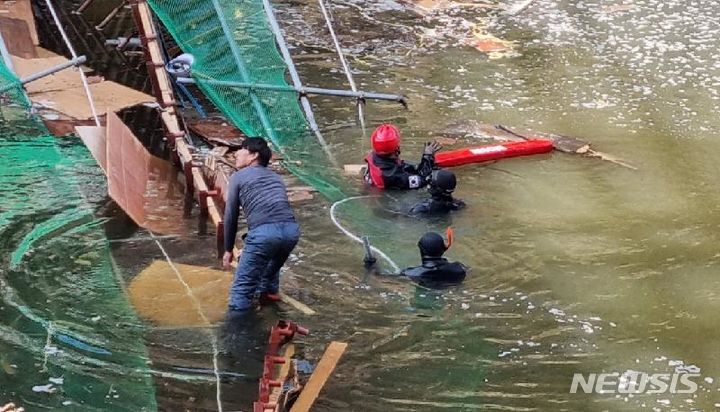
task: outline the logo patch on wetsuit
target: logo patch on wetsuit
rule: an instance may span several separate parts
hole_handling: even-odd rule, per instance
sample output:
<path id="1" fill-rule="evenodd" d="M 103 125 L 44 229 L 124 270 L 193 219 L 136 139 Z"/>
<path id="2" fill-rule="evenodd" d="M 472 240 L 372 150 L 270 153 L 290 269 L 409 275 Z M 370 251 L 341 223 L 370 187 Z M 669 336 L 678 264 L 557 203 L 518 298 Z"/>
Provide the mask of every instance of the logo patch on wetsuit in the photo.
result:
<path id="1" fill-rule="evenodd" d="M 418 188 L 419 188 L 421 183 L 421 179 L 420 176 L 416 175 L 411 175 L 409 178 L 409 186 L 411 189 Z"/>

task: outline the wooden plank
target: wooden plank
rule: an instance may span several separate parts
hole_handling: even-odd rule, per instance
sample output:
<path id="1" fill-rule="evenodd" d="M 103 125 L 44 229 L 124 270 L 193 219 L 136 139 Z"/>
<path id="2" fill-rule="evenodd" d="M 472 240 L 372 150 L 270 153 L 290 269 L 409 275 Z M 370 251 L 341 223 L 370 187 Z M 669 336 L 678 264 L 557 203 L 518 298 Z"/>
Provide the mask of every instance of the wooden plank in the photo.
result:
<path id="1" fill-rule="evenodd" d="M 347 343 L 333 341 L 329 345 L 320 361 L 317 365 L 313 373 L 291 409 L 291 412 L 308 412 L 328 379 L 336 366 L 347 347 Z"/>
<path id="2" fill-rule="evenodd" d="M 16 0 L 14 1 L 0 1 L 0 15 L 4 17 L 19 19 L 25 22 L 30 33 L 31 40 L 33 45 L 39 45 L 39 38 L 37 33 L 36 26 L 31 4 L 31 0 Z M 6 37 L 4 41 L 9 41 Z"/>
<path id="3" fill-rule="evenodd" d="M 285 303 L 292 306 L 302 313 L 306 315 L 315 315 L 316 313 L 315 311 L 306 305 L 299 301 L 289 296 L 284 293 L 280 292 L 281 300 Z"/>
<path id="4" fill-rule="evenodd" d="M 25 21 L 16 18 L 0 17 L 0 31 L 10 54 L 24 58 L 34 58 L 38 57 L 29 28 Z"/>
<path id="5" fill-rule="evenodd" d="M 348 164 L 344 165 L 344 173 L 348 175 L 357 176 L 362 174 L 363 169 L 367 167 L 367 165 L 365 164 Z"/>

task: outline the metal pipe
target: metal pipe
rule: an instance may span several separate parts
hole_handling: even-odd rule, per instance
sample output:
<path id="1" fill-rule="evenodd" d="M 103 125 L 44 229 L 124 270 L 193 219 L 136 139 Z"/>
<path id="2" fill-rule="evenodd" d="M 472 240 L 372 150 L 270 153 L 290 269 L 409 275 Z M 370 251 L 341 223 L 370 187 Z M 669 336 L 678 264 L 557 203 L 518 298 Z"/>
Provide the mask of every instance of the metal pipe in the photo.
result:
<path id="1" fill-rule="evenodd" d="M 213 85 L 254 89 L 280 91 L 281 92 L 295 92 L 304 95 L 310 94 L 334 96 L 339 97 L 349 97 L 358 99 L 367 99 L 395 101 L 404 105 L 408 105 L 405 96 L 393 94 L 389 94 L 359 91 L 356 92 L 344 90 L 331 89 L 311 87 L 304 87 L 296 88 L 292 86 L 263 84 L 256 84 L 252 83 L 202 79 L 203 81 Z M 192 84 L 196 83 L 195 79 L 187 78 L 177 79 L 178 82 L 183 83 Z"/>
<path id="2" fill-rule="evenodd" d="M 231 32 L 225 19 L 218 0 L 212 0 L 212 2 L 216 12 L 227 41 L 237 65 L 239 71 L 243 80 L 248 81 L 249 77 L 245 67 L 244 63 Z M 250 96 L 253 104 L 260 118 L 262 125 L 271 141 L 276 142 L 277 140 L 266 113 L 260 101 L 255 93 L 251 91 Z"/>
<path id="3" fill-rule="evenodd" d="M 94 0 L 86 0 L 72 13 L 77 14 L 79 14 L 83 12 L 86 8 L 90 6 L 91 2 L 92 4 Z"/>
<path id="4" fill-rule="evenodd" d="M 348 81 L 353 92 L 357 92 L 357 88 L 348 64 L 343 53 L 333 27 L 329 13 L 325 6 L 324 0 L 318 0 L 322 12 L 327 24 L 328 29 L 347 78 Z M 364 137 L 366 134 L 366 130 L 364 118 L 363 107 L 364 102 L 363 99 L 358 98 L 357 103 L 358 113 L 358 117 L 360 121 L 362 131 Z"/>
<path id="5" fill-rule="evenodd" d="M 4 41 L 4 37 L 3 39 L 2 34 L 0 31 L 0 54 L 1 54 L 6 66 L 10 71 L 14 71 L 13 63 L 9 52 Z"/>
<path id="6" fill-rule="evenodd" d="M 21 79 L 21 83 L 24 84 L 31 82 L 55 73 L 70 67 L 77 66 L 86 62 L 86 57 L 83 55 L 74 59 L 58 65 L 54 66 L 31 75 Z"/>
<path id="7" fill-rule="evenodd" d="M 280 28 L 269 0 L 263 0 L 263 5 L 270 24 L 271 28 L 275 35 L 276 41 L 286 64 L 293 84 L 297 88 L 302 88 L 302 84 L 291 56 L 281 32 Z M 310 102 L 305 95 L 300 95 L 300 101 L 311 129 L 314 133 L 320 144 L 332 163 L 336 166 L 338 165 L 318 127 Z"/>
<path id="8" fill-rule="evenodd" d="M 80 56 L 77 58 L 53 67 L 51 67 L 40 72 L 33 74 L 22 79 L 20 79 L 21 84 L 25 84 L 34 81 L 70 67 L 79 65 L 86 61 L 86 56 Z M 8 84 L 0 88 L 0 93 L 4 92 L 16 86 L 16 84 Z"/>
<path id="9" fill-rule="evenodd" d="M 120 4 L 107 15 L 103 21 L 102 21 L 97 25 L 95 27 L 98 31 L 102 31 L 107 24 L 125 7 L 126 2 L 127 1 L 123 0 Z"/>
<path id="10" fill-rule="evenodd" d="M 51 0 L 44 0 L 62 37 L 73 58 L 73 60 L 78 58 L 78 57 L 58 17 L 54 7 L 51 2 Z M 94 103 L 87 79 L 83 71 L 81 69 L 79 72 L 94 119 L 97 127 L 101 126 Z"/>

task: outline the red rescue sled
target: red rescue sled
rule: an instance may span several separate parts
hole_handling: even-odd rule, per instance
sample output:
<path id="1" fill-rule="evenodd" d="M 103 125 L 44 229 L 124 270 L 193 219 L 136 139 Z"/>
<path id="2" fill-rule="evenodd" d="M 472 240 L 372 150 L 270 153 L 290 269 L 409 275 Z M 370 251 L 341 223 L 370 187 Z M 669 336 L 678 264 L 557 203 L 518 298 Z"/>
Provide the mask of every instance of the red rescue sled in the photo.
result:
<path id="1" fill-rule="evenodd" d="M 445 152 L 440 152 L 435 155 L 435 160 L 437 165 L 443 167 L 449 167 L 513 157 L 547 153 L 553 150 L 553 141 L 544 139 L 535 139 L 531 140 L 505 143 L 457 150 Z"/>

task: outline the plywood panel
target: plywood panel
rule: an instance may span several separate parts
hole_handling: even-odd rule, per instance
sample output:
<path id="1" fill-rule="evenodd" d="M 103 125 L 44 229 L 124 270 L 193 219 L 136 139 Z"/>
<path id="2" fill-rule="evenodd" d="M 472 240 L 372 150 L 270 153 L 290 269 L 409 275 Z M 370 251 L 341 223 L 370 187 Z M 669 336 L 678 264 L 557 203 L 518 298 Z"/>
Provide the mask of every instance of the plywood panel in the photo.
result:
<path id="1" fill-rule="evenodd" d="M 23 20 L 26 24 L 29 30 L 33 45 L 39 45 L 39 40 L 37 32 L 31 4 L 31 0 L 6 0 L 4 1 L 0 1 L 0 16 L 5 17 Z"/>
<path id="2" fill-rule="evenodd" d="M 87 119 L 92 117 L 92 112 L 79 74 L 75 68 L 70 68 L 24 85 L 31 100 L 72 118 L 79 119 Z M 153 97 L 117 83 L 103 80 L 103 81 L 91 83 L 90 89 L 98 114 L 106 110 L 115 111 L 142 103 L 155 101 Z M 68 61 L 64 56 L 50 54 L 49 57 L 32 59 L 26 59 L 18 57 L 13 58 L 15 72 L 21 77 L 25 77 L 43 70 Z"/>
<path id="3" fill-rule="evenodd" d="M 37 53 L 26 22 L 19 19 L 3 17 L 0 14 L 0 29 L 4 41 L 10 54 L 26 58 L 37 58 Z"/>
<path id="4" fill-rule="evenodd" d="M 106 137 L 106 131 L 105 127 L 89 126 L 76 126 L 75 130 L 85 145 L 89 150 L 103 171 L 107 174 Z"/>
<path id="5" fill-rule="evenodd" d="M 131 302 L 140 316 L 158 326 L 188 327 L 193 326 L 205 326 L 222 320 L 227 310 L 228 291 L 232 280 L 232 273 L 198 266 L 174 263 L 172 267 L 167 261 L 157 260 L 135 277 L 127 288 Z M 188 287 L 192 294 L 188 293 Z"/>
<path id="6" fill-rule="evenodd" d="M 161 234 L 180 234 L 183 208 L 183 193 L 176 178 L 178 173 L 171 163 L 152 156 L 130 130 L 114 112 L 108 112 L 106 132 L 108 192 L 123 210 L 140 226 Z"/>

